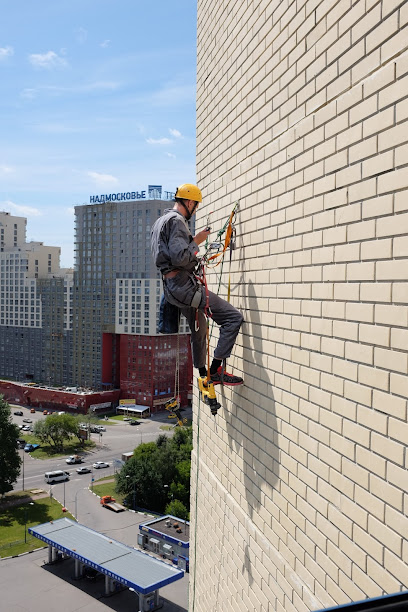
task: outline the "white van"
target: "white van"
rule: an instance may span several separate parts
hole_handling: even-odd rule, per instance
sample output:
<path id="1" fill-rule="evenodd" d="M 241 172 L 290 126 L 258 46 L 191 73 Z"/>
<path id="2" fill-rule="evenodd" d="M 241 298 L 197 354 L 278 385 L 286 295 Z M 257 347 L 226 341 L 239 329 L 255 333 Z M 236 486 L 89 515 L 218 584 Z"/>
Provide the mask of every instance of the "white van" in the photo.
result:
<path id="1" fill-rule="evenodd" d="M 45 481 L 50 484 L 55 484 L 53 483 L 69 480 L 69 475 L 68 473 L 61 470 L 55 470 L 57 471 L 46 472 L 45 475 Z"/>

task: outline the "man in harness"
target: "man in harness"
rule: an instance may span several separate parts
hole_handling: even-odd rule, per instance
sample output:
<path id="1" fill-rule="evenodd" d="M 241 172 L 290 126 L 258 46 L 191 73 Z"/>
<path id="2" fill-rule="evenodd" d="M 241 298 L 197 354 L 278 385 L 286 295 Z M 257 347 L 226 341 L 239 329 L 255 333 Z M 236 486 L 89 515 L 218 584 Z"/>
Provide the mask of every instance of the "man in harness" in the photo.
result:
<path id="1" fill-rule="evenodd" d="M 243 379 L 226 372 L 223 367 L 223 363 L 230 355 L 243 320 L 243 314 L 226 301 L 210 291 L 206 291 L 205 286 L 199 282 L 194 274 L 198 261 L 199 245 L 205 241 L 211 232 L 209 227 L 192 236 L 188 227 L 188 223 L 202 201 L 202 194 L 197 186 L 190 184 L 182 184 L 176 191 L 174 208 L 165 210 L 163 214 L 154 224 L 151 231 L 151 246 L 153 258 L 162 275 L 165 298 L 169 303 L 179 307 L 188 322 L 191 332 L 191 341 L 194 367 L 198 369 L 201 377 L 207 376 L 206 358 L 207 354 L 206 340 L 207 336 L 207 327 L 205 313 L 208 309 L 211 317 L 220 327 L 219 339 L 214 352 L 214 357 L 210 367 L 210 375 L 212 383 L 234 386 L 243 384 Z"/>

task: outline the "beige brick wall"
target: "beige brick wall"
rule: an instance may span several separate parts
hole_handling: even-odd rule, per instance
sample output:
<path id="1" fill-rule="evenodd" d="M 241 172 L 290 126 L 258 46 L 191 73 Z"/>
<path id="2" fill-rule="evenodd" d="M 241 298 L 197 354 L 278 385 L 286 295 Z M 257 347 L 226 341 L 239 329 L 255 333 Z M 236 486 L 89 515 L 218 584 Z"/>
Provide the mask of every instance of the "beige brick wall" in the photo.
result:
<path id="1" fill-rule="evenodd" d="M 231 277 L 231 302 L 245 313 L 245 323 L 228 366 L 245 377 L 245 387 L 217 389 L 222 408 L 215 420 L 195 395 L 192 514 L 190 612 L 253 611 L 301 612 L 408 588 L 408 455 L 407 450 L 408 328 L 408 2 L 396 0 L 198 0 L 197 180 L 205 195 L 197 226 L 203 226 L 210 211 L 213 230 L 221 228 L 236 199 L 241 204 L 237 222 L 237 248 L 224 266 L 220 293 L 226 297 L 228 273 Z M 208 275 L 213 290 L 218 286 L 219 267 Z"/>

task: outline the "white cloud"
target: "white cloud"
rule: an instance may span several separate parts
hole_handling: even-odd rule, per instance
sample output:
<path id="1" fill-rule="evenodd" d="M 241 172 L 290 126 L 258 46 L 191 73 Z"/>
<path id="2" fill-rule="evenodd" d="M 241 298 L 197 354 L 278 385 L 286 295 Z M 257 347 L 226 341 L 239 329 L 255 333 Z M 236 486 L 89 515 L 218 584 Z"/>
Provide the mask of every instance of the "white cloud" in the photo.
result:
<path id="1" fill-rule="evenodd" d="M 84 130 L 82 128 L 76 127 L 60 123 L 46 123 L 42 124 L 36 124 L 31 126 L 36 130 L 47 133 L 54 134 L 63 134 L 78 133 Z"/>
<path id="2" fill-rule="evenodd" d="M 107 185 L 114 184 L 118 183 L 118 179 L 115 177 L 111 175 L 98 173 L 99 172 L 88 171 L 87 174 L 90 178 L 92 178 L 95 183 L 101 185 Z"/>
<path id="3" fill-rule="evenodd" d="M 166 145 L 171 144 L 172 141 L 170 139 L 163 137 L 165 138 L 156 139 L 150 138 L 146 139 L 147 144 L 151 144 L 156 145 L 154 144 L 162 145 Z"/>
<path id="4" fill-rule="evenodd" d="M 176 129 L 169 128 L 169 131 L 172 136 L 176 138 L 182 138 L 182 134 Z"/>
<path id="5" fill-rule="evenodd" d="M 14 168 L 8 167 L 10 166 L 0 165 L 0 174 L 1 174 L 5 175 L 10 174 L 14 172 Z"/>
<path id="6" fill-rule="evenodd" d="M 173 85 L 165 86 L 160 90 L 157 91 L 150 96 L 150 103 L 155 106 L 166 107 L 179 106 L 183 104 L 191 105 L 191 103 L 195 103 L 196 95 L 196 88 L 194 83 L 190 85 Z"/>
<path id="7" fill-rule="evenodd" d="M 172 154 L 173 153 L 166 152 L 166 154 L 169 158 L 176 159 L 176 155 Z"/>
<path id="8" fill-rule="evenodd" d="M 21 97 L 27 99 L 34 99 L 37 95 L 37 90 L 33 88 L 25 88 L 20 94 Z"/>
<path id="9" fill-rule="evenodd" d="M 9 46 L 5 47 L 0 47 L 0 61 L 6 59 L 6 58 L 11 56 L 14 54 L 14 50 L 13 47 Z"/>
<path id="10" fill-rule="evenodd" d="M 111 40 L 109 39 L 104 40 L 101 44 L 100 42 L 100 47 L 105 48 L 109 47 L 111 42 Z"/>
<path id="11" fill-rule="evenodd" d="M 70 87 L 52 86 L 44 86 L 36 88 L 26 88 L 20 93 L 20 97 L 27 99 L 33 99 L 42 93 L 57 95 L 63 95 L 65 94 L 72 95 L 102 91 L 115 91 L 120 87 L 120 83 L 112 81 L 96 81 L 94 82 L 81 84 Z"/>
<path id="12" fill-rule="evenodd" d="M 9 200 L 5 200 L 7 201 L 0 202 L 0 206 L 5 210 L 15 214 L 18 216 L 31 217 L 35 217 L 43 215 L 39 209 L 28 206 L 15 204 L 15 203 Z"/>
<path id="13" fill-rule="evenodd" d="M 75 30 L 76 38 L 78 42 L 78 43 L 83 44 L 86 42 L 88 35 L 88 33 L 86 29 L 82 27 L 80 27 Z"/>
<path id="14" fill-rule="evenodd" d="M 67 61 L 63 58 L 58 55 L 53 51 L 48 51 L 47 53 L 41 54 L 29 54 L 29 60 L 32 65 L 37 68 L 42 68 L 49 69 L 63 67 L 67 66 Z"/>

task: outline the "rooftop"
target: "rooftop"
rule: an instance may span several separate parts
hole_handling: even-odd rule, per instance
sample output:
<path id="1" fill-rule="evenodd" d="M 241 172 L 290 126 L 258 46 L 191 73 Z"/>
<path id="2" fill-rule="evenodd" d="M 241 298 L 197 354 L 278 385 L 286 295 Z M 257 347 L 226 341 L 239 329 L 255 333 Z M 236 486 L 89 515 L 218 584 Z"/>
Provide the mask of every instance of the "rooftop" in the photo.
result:
<path id="1" fill-rule="evenodd" d="M 126 586 L 144 594 L 149 593 L 183 577 L 184 572 L 166 563 L 138 550 L 129 547 L 100 533 L 92 530 L 67 518 L 63 518 L 52 522 L 48 522 L 29 529 L 29 533 L 80 561 Z"/>
<path id="2" fill-rule="evenodd" d="M 183 542 L 189 542 L 189 533 L 190 525 L 188 521 L 185 521 L 171 515 L 167 515 L 144 523 L 140 525 L 140 530 L 144 527 L 148 528 L 150 532 L 154 532 L 166 535 Z M 178 532 L 177 529 L 181 529 L 181 532 Z"/>

